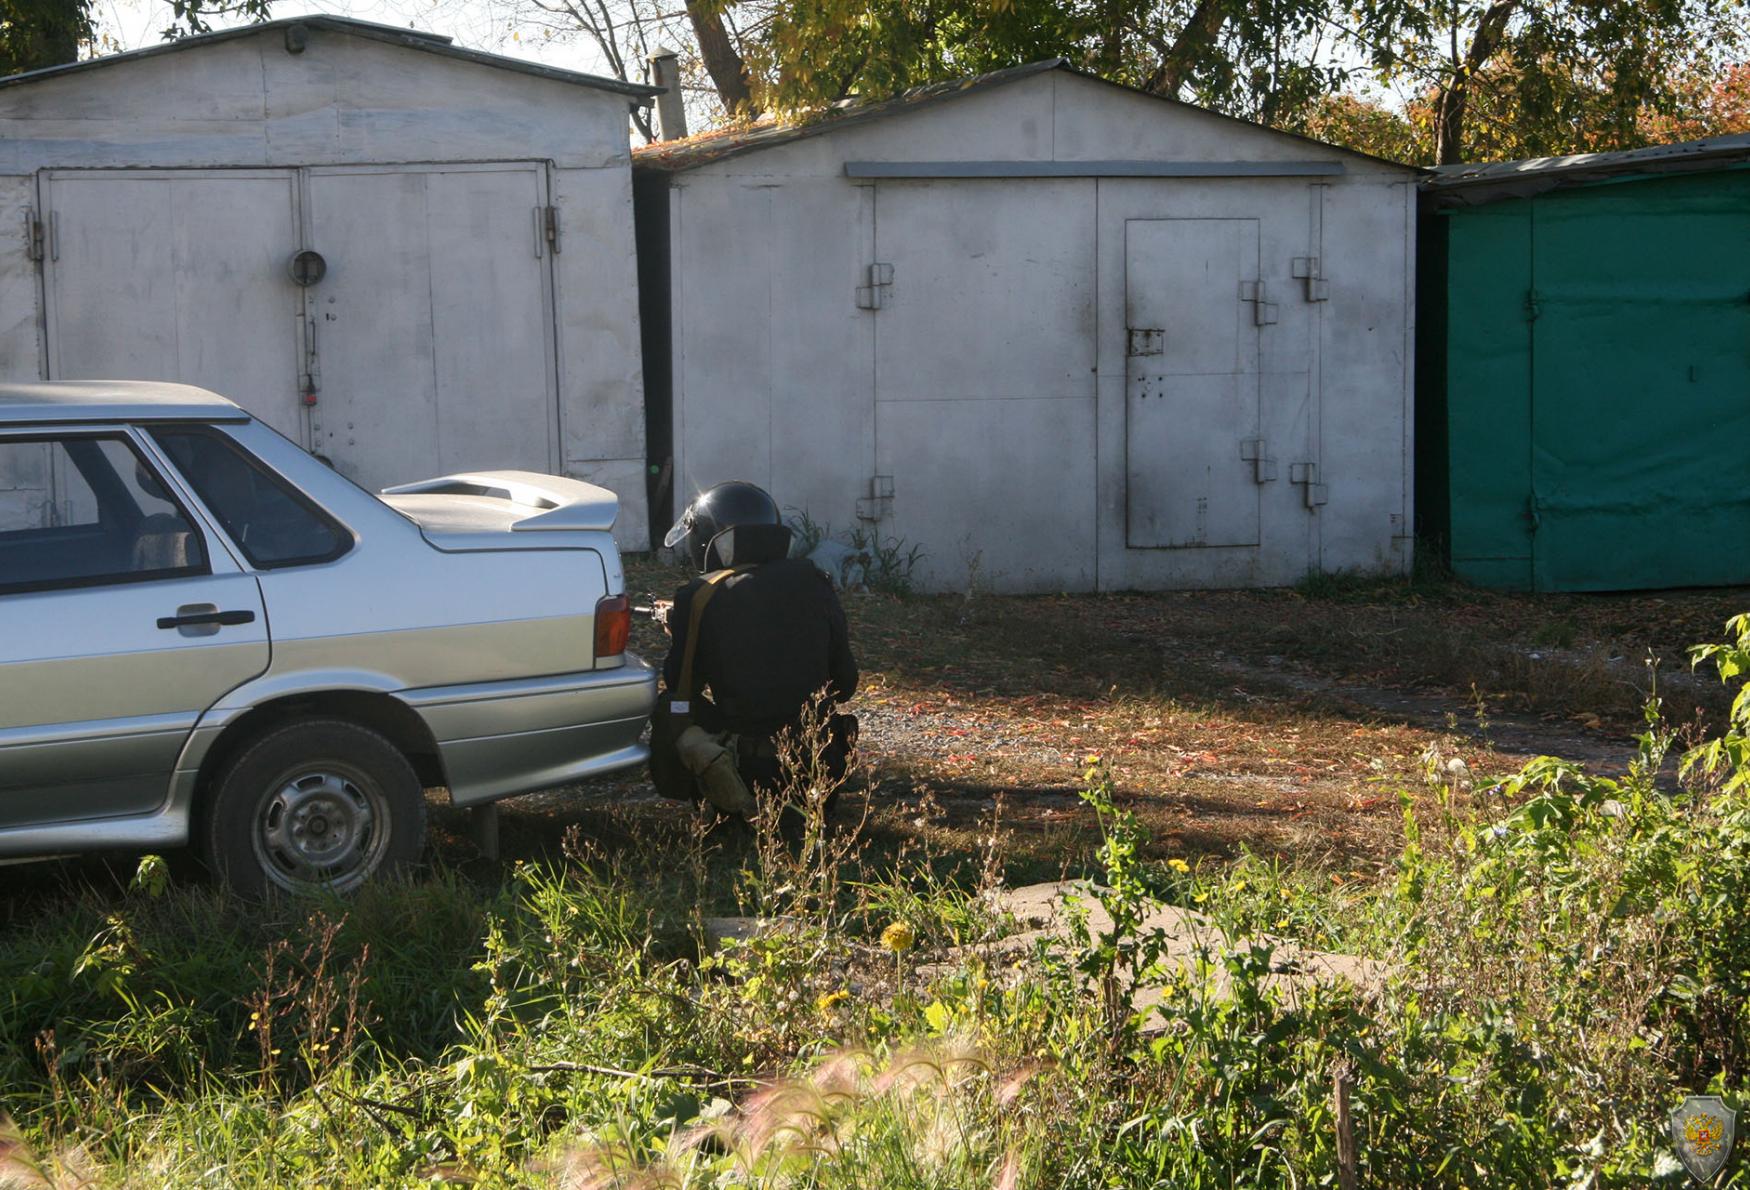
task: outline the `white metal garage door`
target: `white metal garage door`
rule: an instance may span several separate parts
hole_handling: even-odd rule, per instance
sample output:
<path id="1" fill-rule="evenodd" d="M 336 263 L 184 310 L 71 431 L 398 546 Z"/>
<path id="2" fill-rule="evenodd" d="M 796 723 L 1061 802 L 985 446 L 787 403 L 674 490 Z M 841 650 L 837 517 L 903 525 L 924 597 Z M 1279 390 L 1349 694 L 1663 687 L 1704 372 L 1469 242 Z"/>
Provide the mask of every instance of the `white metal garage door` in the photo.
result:
<path id="1" fill-rule="evenodd" d="M 312 409 L 313 447 L 369 488 L 462 468 L 557 469 L 558 414 L 549 263 L 535 217 L 546 201 L 545 170 L 533 164 L 473 166 L 310 169 L 304 187 L 310 244 L 324 255 L 329 271 L 306 292 L 319 377 L 318 403 Z"/>
<path id="2" fill-rule="evenodd" d="M 45 280 L 50 378 L 58 379 L 137 379 L 181 381 L 217 390 L 299 442 L 304 440 L 299 408 L 296 324 L 301 295 L 286 273 L 287 258 L 299 245 L 297 178 L 292 171 L 201 171 L 49 172 L 41 178 L 41 200 L 49 218 Z"/>
<path id="3" fill-rule="evenodd" d="M 1004 592 L 1091 586 L 1094 566 L 1095 210 L 1093 181 L 1077 180 L 881 182 L 876 189 L 876 249 L 879 289 L 875 336 L 877 471 L 892 480 L 892 517 L 880 529 L 927 550 L 918 579 L 934 589 L 961 589 L 971 582 Z"/>
<path id="4" fill-rule="evenodd" d="M 464 467 L 556 468 L 557 404 L 551 274 L 538 219 L 547 199 L 545 169 L 537 163 L 283 170 L 47 171 L 40 177 L 41 201 L 50 221 L 45 281 L 50 378 L 130 378 L 184 381 L 225 394 L 369 488 Z M 327 275 L 308 289 L 294 283 L 287 268 L 292 255 L 306 246 L 323 254 Z"/>
<path id="5" fill-rule="evenodd" d="M 1127 543 L 1130 548 L 1256 546 L 1260 541 L 1259 448 L 1259 323 L 1271 317 L 1259 289 L 1259 227 L 1254 219 L 1151 219 L 1126 222 L 1127 424 Z"/>

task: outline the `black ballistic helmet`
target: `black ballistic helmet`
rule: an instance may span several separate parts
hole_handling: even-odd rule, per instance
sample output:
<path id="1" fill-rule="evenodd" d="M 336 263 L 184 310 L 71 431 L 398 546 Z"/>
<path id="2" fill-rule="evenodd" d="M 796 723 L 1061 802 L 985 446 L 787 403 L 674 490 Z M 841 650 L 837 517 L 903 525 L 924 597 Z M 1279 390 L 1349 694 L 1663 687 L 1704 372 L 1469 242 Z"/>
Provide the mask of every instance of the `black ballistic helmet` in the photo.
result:
<path id="1" fill-rule="evenodd" d="M 677 547 L 684 541 L 694 569 L 704 572 L 744 561 L 768 561 L 788 553 L 789 531 L 783 524 L 779 506 L 765 490 L 751 483 L 732 481 L 717 484 L 694 498 L 665 536 L 664 546 Z M 728 531 L 745 527 L 762 527 L 776 531 L 757 534 L 760 556 L 732 557 L 733 553 L 749 552 L 727 550 L 728 540 L 718 541 Z"/>

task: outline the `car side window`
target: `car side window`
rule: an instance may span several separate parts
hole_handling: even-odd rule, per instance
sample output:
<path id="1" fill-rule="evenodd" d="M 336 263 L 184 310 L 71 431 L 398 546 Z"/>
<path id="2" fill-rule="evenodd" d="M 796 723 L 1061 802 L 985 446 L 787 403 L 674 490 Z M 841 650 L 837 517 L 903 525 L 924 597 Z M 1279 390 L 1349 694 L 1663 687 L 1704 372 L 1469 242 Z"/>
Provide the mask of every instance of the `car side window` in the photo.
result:
<path id="1" fill-rule="evenodd" d="M 155 470 L 126 437 L 118 434 L 70 434 L 0 438 L 0 594 L 210 574 L 202 537 Z"/>
<path id="2" fill-rule="evenodd" d="M 152 435 L 254 567 L 268 569 L 318 563 L 338 558 L 351 547 L 352 536 L 295 488 L 224 434 L 202 426 L 153 429 Z"/>

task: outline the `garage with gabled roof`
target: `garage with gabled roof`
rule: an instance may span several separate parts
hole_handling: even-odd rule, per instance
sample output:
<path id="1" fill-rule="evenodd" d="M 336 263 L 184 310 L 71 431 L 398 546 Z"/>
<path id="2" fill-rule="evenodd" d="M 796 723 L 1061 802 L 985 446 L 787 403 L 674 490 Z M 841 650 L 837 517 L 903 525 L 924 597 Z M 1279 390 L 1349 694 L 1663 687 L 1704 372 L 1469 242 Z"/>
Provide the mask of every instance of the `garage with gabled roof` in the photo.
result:
<path id="1" fill-rule="evenodd" d="M 1412 562 L 1409 518 L 1415 187 L 1420 171 L 1113 85 L 1053 60 L 841 108 L 801 126 L 738 128 L 634 151 L 652 462 L 670 481 L 654 490 L 659 516 L 713 481 L 758 481 L 811 523 L 903 555 L 922 550 L 911 580 L 931 590 L 1058 591 L 1291 584 L 1313 570 L 1403 573 Z"/>
<path id="2" fill-rule="evenodd" d="M 647 104 L 657 90 L 457 47 L 441 36 L 335 17 L 313 16 L 253 25 L 0 80 L 0 373 L 7 379 L 131 378 L 190 382 L 225 394 L 369 488 L 455 470 L 517 468 L 558 472 L 604 484 L 621 495 L 624 540 L 645 541 L 644 425 L 627 125 L 628 104 Z"/>

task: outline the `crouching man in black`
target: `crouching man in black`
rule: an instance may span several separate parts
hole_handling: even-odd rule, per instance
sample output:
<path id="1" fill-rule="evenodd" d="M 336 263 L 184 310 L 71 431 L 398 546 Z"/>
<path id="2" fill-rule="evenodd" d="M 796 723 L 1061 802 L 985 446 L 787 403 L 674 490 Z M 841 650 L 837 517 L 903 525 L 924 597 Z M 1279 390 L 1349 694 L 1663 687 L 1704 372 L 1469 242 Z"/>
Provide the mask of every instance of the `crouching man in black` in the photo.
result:
<path id="1" fill-rule="evenodd" d="M 782 731 L 800 732 L 806 720 L 820 725 L 821 738 L 804 744 L 835 778 L 843 776 L 856 733 L 856 718 L 831 709 L 853 695 L 860 675 L 850 645 L 844 612 L 829 578 L 807 559 L 789 559 L 791 533 L 769 493 L 751 483 L 729 482 L 710 488 L 691 503 L 667 535 L 665 545 L 684 548 L 699 576 L 677 590 L 667 621 L 672 640 L 663 667 L 664 690 L 652 715 L 651 772 L 660 793 L 673 798 L 703 798 L 727 813 L 752 818 L 760 796 L 775 796 L 790 784 L 776 741 Z"/>

